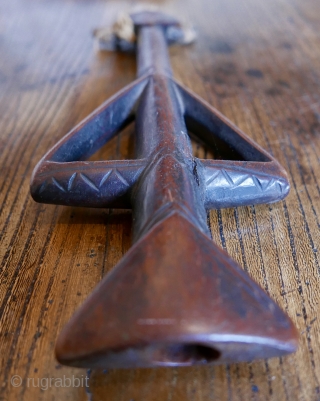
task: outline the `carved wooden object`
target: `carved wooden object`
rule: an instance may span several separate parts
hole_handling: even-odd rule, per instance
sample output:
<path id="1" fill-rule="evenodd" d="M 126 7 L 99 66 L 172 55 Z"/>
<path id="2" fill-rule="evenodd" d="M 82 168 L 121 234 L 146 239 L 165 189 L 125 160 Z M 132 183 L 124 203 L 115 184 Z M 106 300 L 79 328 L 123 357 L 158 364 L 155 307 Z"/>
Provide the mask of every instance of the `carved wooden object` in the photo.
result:
<path id="1" fill-rule="evenodd" d="M 111 273 L 106 276 L 65 327 L 57 342 L 56 355 L 61 363 L 74 366 L 99 367 L 165 366 L 242 361 L 282 355 L 294 351 L 297 345 L 297 333 L 290 320 L 259 286 L 253 282 L 231 258 L 212 242 L 207 224 L 207 209 L 281 201 L 288 193 L 289 189 L 286 173 L 276 161 L 216 110 L 173 79 L 166 47 L 172 40 L 172 32 L 179 33 L 179 22 L 159 13 L 140 13 L 132 15 L 137 37 L 138 65 L 138 79 L 112 97 L 69 133 L 47 153 L 37 166 L 32 177 L 31 194 L 37 202 L 94 207 L 133 208 L 134 245 Z M 136 122 L 136 160 L 114 161 L 84 161 L 134 118 Z M 221 151 L 230 160 L 201 160 L 193 157 L 188 130 Z"/>

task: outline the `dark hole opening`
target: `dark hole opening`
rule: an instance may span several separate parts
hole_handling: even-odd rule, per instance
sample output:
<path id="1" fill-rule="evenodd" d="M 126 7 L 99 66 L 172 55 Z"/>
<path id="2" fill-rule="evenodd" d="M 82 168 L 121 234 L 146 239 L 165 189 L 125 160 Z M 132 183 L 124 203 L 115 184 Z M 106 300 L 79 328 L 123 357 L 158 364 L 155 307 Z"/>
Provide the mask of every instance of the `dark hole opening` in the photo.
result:
<path id="1" fill-rule="evenodd" d="M 220 358 L 221 354 L 219 351 L 211 347 L 206 346 L 198 344 L 173 344 L 166 346 L 160 347 L 155 350 L 154 359 L 161 364 L 170 365 L 183 365 L 204 364 L 212 362 Z"/>

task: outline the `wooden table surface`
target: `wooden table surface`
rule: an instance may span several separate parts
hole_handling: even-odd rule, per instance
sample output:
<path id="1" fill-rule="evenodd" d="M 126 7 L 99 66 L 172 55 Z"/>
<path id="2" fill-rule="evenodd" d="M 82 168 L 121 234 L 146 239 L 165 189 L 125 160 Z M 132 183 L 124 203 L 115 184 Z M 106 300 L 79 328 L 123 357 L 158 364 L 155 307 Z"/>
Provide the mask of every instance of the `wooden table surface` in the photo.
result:
<path id="1" fill-rule="evenodd" d="M 171 48 L 171 58 L 175 77 L 217 108 L 277 158 L 288 171 L 292 190 L 285 201 L 270 205 L 211 211 L 210 224 L 214 240 L 230 254 L 270 295 L 292 318 L 300 333 L 300 345 L 297 353 L 284 358 L 214 367 L 172 368 L 96 371 L 89 372 L 60 366 L 55 360 L 53 352 L 55 340 L 62 327 L 95 286 L 131 246 L 131 211 L 98 210 L 36 204 L 29 195 L 30 174 L 41 156 L 71 128 L 105 100 L 135 77 L 135 60 L 133 56 L 113 53 L 98 53 L 93 46 L 92 29 L 111 24 L 119 11 L 130 9 L 136 1 L 77 1 L 3 0 L 0 5 L 0 166 L 0 238 L 1 242 L 0 319 L 0 400 L 105 400 L 109 401 L 262 400 L 320 400 L 320 283 L 319 204 L 320 182 L 319 172 L 320 138 L 320 3 L 316 0 L 173 0 L 152 2 L 162 9 L 193 22 L 198 29 L 198 41 L 192 46 Z M 127 158 L 133 156 L 133 129 L 132 125 L 98 154 L 96 158 Z M 194 144 L 195 155 L 210 155 L 198 144 Z M 89 388 L 84 388 L 87 375 Z"/>

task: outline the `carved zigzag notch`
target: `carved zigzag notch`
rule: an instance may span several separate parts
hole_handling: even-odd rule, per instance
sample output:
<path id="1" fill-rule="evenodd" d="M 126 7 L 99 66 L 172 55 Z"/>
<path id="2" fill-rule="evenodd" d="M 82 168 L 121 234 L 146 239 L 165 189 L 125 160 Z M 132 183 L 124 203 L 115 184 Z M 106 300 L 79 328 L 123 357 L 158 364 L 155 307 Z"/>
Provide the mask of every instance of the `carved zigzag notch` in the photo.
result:
<path id="1" fill-rule="evenodd" d="M 204 160 L 196 159 L 199 171 L 202 171 L 203 180 L 206 187 L 206 208 L 215 208 L 274 202 L 283 199 L 288 193 L 290 188 L 286 172 L 276 160 L 217 110 L 195 94 L 180 84 L 176 83 L 184 113 L 186 125 L 189 130 L 212 148 L 219 148 L 221 144 L 221 154 L 225 156 L 225 160 Z"/>
<path id="2" fill-rule="evenodd" d="M 70 205 L 105 207 L 130 207 L 127 201 L 131 188 L 141 173 L 142 162 L 138 160 L 89 162 L 83 162 L 117 134 L 134 119 L 136 107 L 148 79 L 143 77 L 138 79 L 110 98 L 60 140 L 43 158 L 35 168 L 31 181 L 31 193 L 34 199 L 39 202 Z M 96 194 L 96 199 L 92 199 L 92 194 Z"/>
<path id="3" fill-rule="evenodd" d="M 139 178 L 145 166 L 145 160 L 129 160 L 125 161 L 85 162 L 77 162 L 59 163 L 46 161 L 41 166 L 36 175 L 32 178 L 31 193 L 35 201 L 45 203 L 80 206 L 97 207 L 108 207 L 131 208 L 130 195 L 133 187 Z"/>

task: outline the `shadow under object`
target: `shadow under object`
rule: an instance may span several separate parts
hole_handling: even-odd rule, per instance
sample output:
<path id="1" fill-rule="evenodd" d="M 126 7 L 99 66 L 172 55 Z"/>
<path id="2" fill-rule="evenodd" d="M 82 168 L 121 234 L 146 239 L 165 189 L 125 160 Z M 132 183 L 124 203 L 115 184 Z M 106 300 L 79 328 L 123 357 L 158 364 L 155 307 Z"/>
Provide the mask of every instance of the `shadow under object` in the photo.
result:
<path id="1" fill-rule="evenodd" d="M 31 194 L 37 202 L 93 207 L 132 208 L 135 244 L 113 270 L 105 277 L 64 328 L 57 342 L 56 351 L 57 359 L 63 364 L 82 367 L 111 367 L 170 366 L 247 361 L 257 358 L 278 356 L 295 351 L 297 344 L 297 333 L 290 319 L 271 299 L 227 254 L 212 242 L 207 224 L 207 209 L 280 201 L 288 194 L 289 186 L 285 170 L 268 154 L 215 109 L 173 79 L 167 49 L 172 29 L 179 30 L 179 22 L 160 13 L 143 12 L 131 15 L 135 27 L 138 58 L 138 79 L 112 97 L 69 133 L 48 152 L 35 168 L 31 183 Z M 120 161 L 84 161 L 135 118 L 136 124 L 136 159 Z M 215 138 L 229 150 L 231 160 L 203 160 L 193 157 L 188 129 L 208 143 L 215 144 Z"/>

